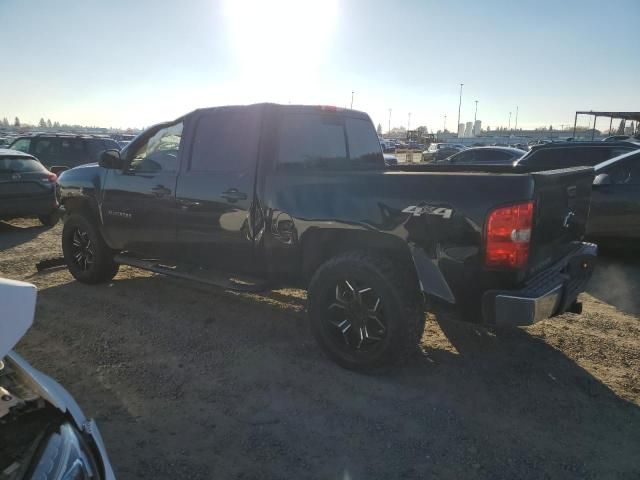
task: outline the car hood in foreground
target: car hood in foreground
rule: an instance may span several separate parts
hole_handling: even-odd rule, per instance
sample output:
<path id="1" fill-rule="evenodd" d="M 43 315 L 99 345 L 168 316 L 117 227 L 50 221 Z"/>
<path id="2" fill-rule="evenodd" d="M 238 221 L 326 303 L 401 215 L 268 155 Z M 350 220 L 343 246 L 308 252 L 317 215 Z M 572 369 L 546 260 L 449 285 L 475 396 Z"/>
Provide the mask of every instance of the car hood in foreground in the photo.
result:
<path id="1" fill-rule="evenodd" d="M 0 358 L 4 357 L 17 343 L 24 335 L 32 324 L 34 317 L 37 293 L 37 288 L 33 285 L 28 283 L 5 279 L 0 278 L 0 303 L 3 311 L 0 320 Z"/>

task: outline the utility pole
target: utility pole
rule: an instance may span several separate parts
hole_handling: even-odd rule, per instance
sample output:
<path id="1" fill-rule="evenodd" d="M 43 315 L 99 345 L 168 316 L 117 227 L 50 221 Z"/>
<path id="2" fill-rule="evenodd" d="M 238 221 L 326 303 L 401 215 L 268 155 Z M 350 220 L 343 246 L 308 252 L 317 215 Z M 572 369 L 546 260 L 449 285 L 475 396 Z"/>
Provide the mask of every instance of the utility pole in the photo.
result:
<path id="1" fill-rule="evenodd" d="M 446 131 L 446 124 L 447 116 L 445 113 L 444 118 L 443 133 Z"/>
<path id="2" fill-rule="evenodd" d="M 411 113 L 410 111 L 408 114 L 408 120 L 407 133 L 408 133 L 410 129 Z"/>
<path id="3" fill-rule="evenodd" d="M 354 93 L 356 92 L 352 91 L 351 98 L 351 107 L 349 108 L 353 109 Z"/>
<path id="4" fill-rule="evenodd" d="M 510 128 L 511 123 L 511 120 L 512 112 L 509 112 L 508 130 L 510 133 L 511 131 L 511 126 Z"/>
<path id="5" fill-rule="evenodd" d="M 519 108 L 517 105 L 516 110 L 515 125 L 515 129 L 517 133 L 518 121 L 518 114 Z"/>
<path id="6" fill-rule="evenodd" d="M 388 133 L 390 136 L 391 126 L 391 118 L 392 110 L 393 109 L 389 108 L 389 112 L 388 129 Z"/>
<path id="7" fill-rule="evenodd" d="M 460 122 L 461 107 L 462 89 L 464 84 L 462 83 L 461 82 L 460 87 L 459 102 L 458 119 L 456 129 L 456 131 L 458 131 Z"/>
<path id="8" fill-rule="evenodd" d="M 475 105 L 474 122 L 474 127 L 477 120 L 477 112 L 478 104 L 478 100 L 475 100 Z"/>

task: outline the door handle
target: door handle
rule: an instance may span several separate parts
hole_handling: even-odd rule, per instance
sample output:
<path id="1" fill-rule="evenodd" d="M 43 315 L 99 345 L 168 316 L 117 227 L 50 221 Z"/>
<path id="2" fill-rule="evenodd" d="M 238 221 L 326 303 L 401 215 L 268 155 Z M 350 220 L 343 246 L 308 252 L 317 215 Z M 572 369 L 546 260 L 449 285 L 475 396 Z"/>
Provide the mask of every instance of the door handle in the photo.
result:
<path id="1" fill-rule="evenodd" d="M 246 193 L 241 192 L 236 188 L 231 188 L 226 191 L 219 196 L 225 199 L 231 203 L 234 203 L 240 200 L 246 200 L 248 197 Z"/>
<path id="2" fill-rule="evenodd" d="M 162 185 L 158 185 L 154 187 L 151 190 L 154 196 L 159 197 L 161 197 L 166 196 L 171 194 L 171 190 L 168 188 Z"/>

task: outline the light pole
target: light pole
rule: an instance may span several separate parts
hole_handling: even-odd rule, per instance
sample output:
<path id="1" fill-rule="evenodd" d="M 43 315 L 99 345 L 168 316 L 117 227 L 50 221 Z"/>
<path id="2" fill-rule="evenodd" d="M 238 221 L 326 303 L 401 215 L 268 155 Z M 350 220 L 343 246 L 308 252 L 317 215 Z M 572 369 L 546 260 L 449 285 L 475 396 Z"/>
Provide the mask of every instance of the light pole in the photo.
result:
<path id="1" fill-rule="evenodd" d="M 446 124 L 447 116 L 445 113 L 444 118 L 443 133 L 446 131 Z"/>
<path id="2" fill-rule="evenodd" d="M 478 104 L 478 100 L 475 100 L 475 105 L 474 122 L 474 126 L 475 128 L 475 123 L 477 120 L 477 112 Z"/>
<path id="3" fill-rule="evenodd" d="M 508 130 L 510 132 L 511 129 L 510 128 L 511 120 L 512 112 L 509 112 Z"/>
<path id="4" fill-rule="evenodd" d="M 516 110 L 515 125 L 515 129 L 517 133 L 518 121 L 518 114 L 519 108 L 517 105 Z"/>
<path id="5" fill-rule="evenodd" d="M 391 126 L 391 118 L 392 110 L 393 109 L 389 108 L 389 112 L 388 129 L 388 133 L 390 136 Z"/>
<path id="6" fill-rule="evenodd" d="M 409 112 L 408 115 L 408 120 L 407 133 L 407 135 L 410 129 L 411 112 Z"/>
<path id="7" fill-rule="evenodd" d="M 351 98 L 351 104 L 350 108 L 353 109 L 354 93 L 356 92 L 352 91 Z"/>
<path id="8" fill-rule="evenodd" d="M 459 104 L 458 116 L 457 127 L 456 127 L 459 134 L 460 117 L 461 111 L 461 107 L 462 89 L 464 84 L 462 82 L 460 85 Z"/>

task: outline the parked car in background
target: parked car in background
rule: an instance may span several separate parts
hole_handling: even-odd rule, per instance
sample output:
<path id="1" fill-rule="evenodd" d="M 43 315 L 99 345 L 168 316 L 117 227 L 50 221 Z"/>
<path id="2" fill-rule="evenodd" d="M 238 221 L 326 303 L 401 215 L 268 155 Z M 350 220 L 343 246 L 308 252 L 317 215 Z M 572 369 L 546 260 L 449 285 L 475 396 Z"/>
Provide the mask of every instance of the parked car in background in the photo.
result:
<path id="1" fill-rule="evenodd" d="M 61 240 L 68 271 L 79 281 L 93 284 L 110 281 L 123 264 L 231 289 L 255 292 L 284 284 L 308 289 L 308 313 L 312 332 L 323 351 L 342 366 L 358 370 L 372 370 L 404 360 L 416 350 L 424 329 L 424 298 L 470 312 L 467 318 L 505 326 L 527 325 L 580 307 L 576 299 L 591 275 L 597 247 L 580 241 L 587 219 L 593 174 L 591 168 L 576 168 L 560 172 L 513 172 L 513 166 L 458 166 L 401 163 L 388 172 L 371 119 L 365 113 L 332 107 L 261 104 L 196 110 L 180 118 L 154 126 L 136 138 L 124 151 L 104 151 L 99 164 L 67 170 L 59 180 L 66 218 Z"/>
<path id="2" fill-rule="evenodd" d="M 622 141 L 631 139 L 631 137 L 627 135 L 613 135 L 605 138 L 601 141 L 607 142 L 618 141 Z"/>
<path id="3" fill-rule="evenodd" d="M 49 171 L 33 156 L 16 150 L 0 149 L 0 219 L 4 220 L 19 217 L 36 215 L 42 224 L 50 226 L 58 222 L 58 206 L 56 182 L 57 175 Z"/>
<path id="4" fill-rule="evenodd" d="M 59 167 L 72 168 L 79 165 L 98 162 L 101 152 L 108 149 L 120 149 L 119 145 L 115 140 L 104 137 L 89 135 L 57 134 L 38 134 L 18 137 L 11 143 L 10 148 L 34 155 L 44 165 L 48 168 Z M 53 170 L 57 173 L 62 169 L 58 168 Z"/>
<path id="5" fill-rule="evenodd" d="M 451 156 L 465 149 L 466 147 L 457 144 L 441 143 L 432 143 L 427 150 L 422 152 L 422 162 L 438 162 L 442 161 Z"/>
<path id="6" fill-rule="evenodd" d="M 100 432 L 94 420 L 87 418 L 69 392 L 53 379 L 34 368 L 18 354 L 11 350 L 31 326 L 35 311 L 37 292 L 35 285 L 0 278 L 0 303 L 2 310 L 0 321 L 0 478 L 10 480 L 34 479 L 61 480 L 82 479 L 111 480 L 115 478 Z"/>
<path id="7" fill-rule="evenodd" d="M 587 235 L 595 241 L 602 244 L 615 243 L 622 243 L 630 245 L 640 245 L 640 149 L 623 154 L 594 166 L 596 176 L 594 181 L 589 218 L 587 226 Z"/>
<path id="8" fill-rule="evenodd" d="M 396 147 L 394 143 L 392 141 L 384 139 L 380 139 L 380 145 L 384 153 L 395 153 Z"/>
<path id="9" fill-rule="evenodd" d="M 398 164 L 398 160 L 396 156 L 394 155 L 385 153 L 384 155 L 383 153 L 384 162 L 386 166 L 394 166 Z"/>
<path id="10" fill-rule="evenodd" d="M 596 142 L 556 142 L 533 146 L 530 151 L 515 163 L 520 166 L 528 166 L 541 169 L 547 169 L 564 168 L 574 166 L 593 166 L 620 155 L 640 148 L 640 143 L 630 142 L 606 142 L 598 141 Z"/>
<path id="11" fill-rule="evenodd" d="M 507 147 L 499 147 L 489 146 L 487 147 L 476 147 L 468 148 L 457 153 L 444 160 L 444 162 L 454 164 L 498 165 L 512 164 L 527 152 L 519 149 Z"/>

